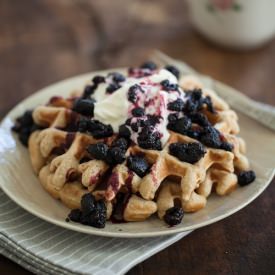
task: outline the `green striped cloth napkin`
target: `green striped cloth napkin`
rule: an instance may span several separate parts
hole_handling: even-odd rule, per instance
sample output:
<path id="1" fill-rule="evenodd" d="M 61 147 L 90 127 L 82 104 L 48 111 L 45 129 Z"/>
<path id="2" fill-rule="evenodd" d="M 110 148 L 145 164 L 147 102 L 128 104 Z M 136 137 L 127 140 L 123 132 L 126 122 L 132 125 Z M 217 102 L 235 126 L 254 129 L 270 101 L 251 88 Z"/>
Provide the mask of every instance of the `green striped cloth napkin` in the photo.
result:
<path id="1" fill-rule="evenodd" d="M 44 221 L 30 214 L 18 206 L 12 201 L 0 190 L 0 253 L 19 264 L 25 268 L 37 274 L 102 274 L 106 275 L 123 274 L 140 262 L 146 259 L 182 238 L 191 232 L 186 232 L 171 236 L 141 239 L 143 238 L 134 239 L 108 238 L 89 235 L 67 230 Z"/>

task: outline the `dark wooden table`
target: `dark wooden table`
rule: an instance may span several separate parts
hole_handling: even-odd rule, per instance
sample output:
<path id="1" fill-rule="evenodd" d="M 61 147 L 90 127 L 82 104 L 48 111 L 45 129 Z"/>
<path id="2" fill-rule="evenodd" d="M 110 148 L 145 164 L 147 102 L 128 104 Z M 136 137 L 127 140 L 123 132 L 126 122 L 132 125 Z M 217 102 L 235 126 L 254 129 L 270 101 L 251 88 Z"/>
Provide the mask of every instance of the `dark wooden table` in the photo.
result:
<path id="1" fill-rule="evenodd" d="M 12 107 L 28 95 L 45 86 L 59 80 L 78 74 L 94 70 L 120 66 L 137 65 L 148 58 L 153 49 L 159 49 L 176 58 L 184 60 L 198 70 L 231 85 L 257 100 L 275 105 L 275 40 L 261 49 L 248 52 L 236 52 L 222 49 L 212 45 L 199 36 L 192 28 L 188 19 L 186 4 L 181 0 L 128 1 L 124 0 L 109 1 L 105 0 L 84 1 L 58 0 L 25 0 L 0 0 L 0 117 L 4 116 Z M 275 274 L 275 232 L 274 228 L 275 210 L 274 200 L 275 190 L 274 181 L 261 196 L 243 210 L 224 220 L 196 231 L 180 241 L 135 267 L 128 273 L 132 275 L 144 274 Z M 1 255 L 0 260 L 0 274 L 29 274 L 30 273 Z"/>

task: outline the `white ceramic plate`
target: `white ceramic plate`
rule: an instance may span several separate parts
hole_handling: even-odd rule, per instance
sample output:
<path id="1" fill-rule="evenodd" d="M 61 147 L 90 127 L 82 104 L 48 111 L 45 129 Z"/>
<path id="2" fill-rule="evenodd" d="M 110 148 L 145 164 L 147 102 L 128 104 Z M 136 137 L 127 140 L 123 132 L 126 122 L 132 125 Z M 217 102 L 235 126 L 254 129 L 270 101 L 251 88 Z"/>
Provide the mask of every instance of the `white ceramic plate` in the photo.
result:
<path id="1" fill-rule="evenodd" d="M 86 82 L 90 80 L 93 74 L 90 73 L 69 79 L 50 86 L 29 97 L 16 106 L 4 119 L 0 127 L 0 185 L 3 190 L 9 197 L 23 208 L 33 214 L 49 222 L 60 226 L 69 229 L 90 234 L 112 237 L 148 237 L 172 234 L 195 229 L 215 222 L 235 213 L 247 205 L 263 192 L 270 182 L 273 176 L 273 170 L 262 166 L 261 161 L 257 161 L 257 152 L 249 155 L 252 164 L 252 168 L 256 171 L 257 177 L 255 182 L 243 188 L 239 188 L 234 192 L 228 196 L 220 197 L 213 195 L 208 199 L 207 206 L 202 210 L 196 213 L 190 214 L 186 214 L 181 224 L 174 227 L 169 227 L 155 216 L 144 222 L 136 222 L 117 224 L 113 224 L 109 221 L 104 229 L 99 229 L 70 222 L 71 223 L 64 222 L 69 210 L 58 201 L 52 198 L 42 187 L 32 170 L 27 149 L 21 145 L 16 136 L 10 129 L 15 118 L 20 115 L 27 109 L 33 108 L 37 105 L 46 103 L 51 96 L 56 95 L 60 95 L 65 96 L 70 94 L 72 90 L 78 89 L 85 85 Z M 253 123 L 249 118 L 241 116 L 240 123 L 243 135 L 246 139 L 248 146 L 253 146 L 249 141 L 249 130 L 247 120 Z M 256 123 L 254 127 L 261 127 Z"/>

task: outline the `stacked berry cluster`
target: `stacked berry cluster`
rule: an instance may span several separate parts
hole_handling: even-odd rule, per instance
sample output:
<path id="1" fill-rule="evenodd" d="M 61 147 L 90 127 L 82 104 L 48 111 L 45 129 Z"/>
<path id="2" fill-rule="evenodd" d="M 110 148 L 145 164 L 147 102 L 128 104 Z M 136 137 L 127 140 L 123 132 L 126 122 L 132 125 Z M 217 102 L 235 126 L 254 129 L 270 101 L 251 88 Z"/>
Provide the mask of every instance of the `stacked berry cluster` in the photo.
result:
<path id="1" fill-rule="evenodd" d="M 32 117 L 32 110 L 27 110 L 23 115 L 17 118 L 15 124 L 12 128 L 13 131 L 17 133 L 18 133 L 20 142 L 24 145 L 27 146 L 28 146 L 28 141 L 31 134 L 32 133 L 37 130 L 42 129 L 42 127 L 35 124 Z"/>

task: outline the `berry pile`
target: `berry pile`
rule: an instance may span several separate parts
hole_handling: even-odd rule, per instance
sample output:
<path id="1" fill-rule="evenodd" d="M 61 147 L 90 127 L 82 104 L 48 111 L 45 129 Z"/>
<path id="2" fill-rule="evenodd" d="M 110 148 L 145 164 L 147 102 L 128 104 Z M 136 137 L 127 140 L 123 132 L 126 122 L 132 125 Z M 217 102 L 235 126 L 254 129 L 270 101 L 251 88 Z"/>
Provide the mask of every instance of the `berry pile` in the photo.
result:
<path id="1" fill-rule="evenodd" d="M 128 118 L 125 123 L 119 127 L 119 136 L 124 137 L 129 140 L 131 135 L 130 129 L 136 133 L 138 132 L 137 142 L 140 147 L 145 149 L 160 150 L 162 149 L 161 140 L 161 134 L 155 129 L 155 125 L 160 122 L 160 116 L 152 115 L 145 115 L 143 108 L 136 107 L 138 108 L 133 109 L 132 112 L 133 117 Z"/>
<path id="2" fill-rule="evenodd" d="M 142 128 L 141 132 L 140 132 L 137 140 L 140 147 L 144 149 L 160 150 L 162 149 L 160 133 L 156 131 L 154 131 L 154 127 L 152 126 L 147 126 L 146 124 L 146 126 Z"/>
<path id="3" fill-rule="evenodd" d="M 206 106 L 208 111 L 212 113 L 216 113 L 215 112 L 211 98 L 208 96 L 204 97 L 202 93 L 201 89 L 195 89 L 191 91 L 186 91 L 187 100 L 185 106 L 184 112 L 187 113 L 197 112 L 202 110 L 204 105 L 205 106 Z"/>
<path id="4" fill-rule="evenodd" d="M 81 201 L 81 209 L 74 209 L 69 213 L 67 221 L 71 220 L 72 221 L 98 228 L 104 228 L 105 226 L 107 215 L 107 211 L 106 206 L 103 200 L 100 200 L 96 201 L 94 196 L 92 194 L 88 193 L 84 195 L 83 194 Z"/>
<path id="5" fill-rule="evenodd" d="M 125 159 L 125 154 L 128 147 L 128 141 L 124 138 L 118 138 L 117 140 L 113 141 L 113 142 L 110 147 L 106 144 L 101 142 L 96 144 L 92 144 L 87 147 L 87 151 L 93 158 L 98 160 L 102 160 L 111 165 L 121 164 Z"/>
<path id="6" fill-rule="evenodd" d="M 25 146 L 27 147 L 28 145 L 28 141 L 31 134 L 33 132 L 36 130 L 42 129 L 42 128 L 34 123 L 32 116 L 32 112 L 31 110 L 27 110 L 23 115 L 17 118 L 15 124 L 12 128 L 13 131 L 17 133 L 18 133 L 20 142 Z"/>
<path id="7" fill-rule="evenodd" d="M 233 151 L 233 145 L 227 142 L 219 131 L 212 126 L 208 119 L 204 114 L 200 112 L 203 108 L 204 104 L 208 111 L 212 113 L 216 112 L 213 107 L 213 105 L 210 97 L 203 97 L 201 90 L 196 90 L 192 91 L 187 91 L 187 99 L 185 103 L 181 99 L 177 99 L 177 100 L 168 104 L 168 109 L 176 113 L 171 113 L 168 117 L 168 123 L 167 128 L 172 131 L 194 138 L 198 140 L 206 146 L 213 148 L 229 151 Z"/>
<path id="8" fill-rule="evenodd" d="M 90 119 L 85 117 L 81 117 L 78 122 L 78 128 L 77 130 L 83 133 L 85 133 L 87 132 L 97 139 L 109 137 L 113 135 L 113 130 L 111 126 L 112 125 L 106 125 L 96 120 L 90 120 Z"/>
<path id="9" fill-rule="evenodd" d="M 125 123 L 126 125 L 130 126 L 133 131 L 137 132 L 139 127 L 143 127 L 148 126 L 146 127 L 152 126 L 152 127 L 159 123 L 160 123 L 160 121 L 161 117 L 156 115 L 152 115 L 148 114 L 149 115 L 145 115 L 141 118 L 137 116 L 134 116 L 139 119 L 135 119 L 133 123 L 132 120 L 134 118 L 128 118 Z M 134 114 L 136 114 L 134 110 L 136 109 L 140 109 L 144 110 L 141 108 L 136 108 L 132 111 L 134 111 Z"/>
<path id="10" fill-rule="evenodd" d="M 196 142 L 192 143 L 182 143 L 176 142 L 178 143 L 173 143 L 169 145 L 169 153 L 174 156 L 178 158 L 181 162 L 182 161 L 193 164 L 200 160 L 204 155 L 205 155 L 206 151 L 204 147 L 201 143 Z"/>
<path id="11" fill-rule="evenodd" d="M 173 226 L 181 223 L 182 219 L 184 215 L 184 212 L 182 208 L 178 207 L 174 206 L 176 207 L 172 207 L 167 210 L 163 218 L 164 218 L 164 220 L 168 225 Z"/>

